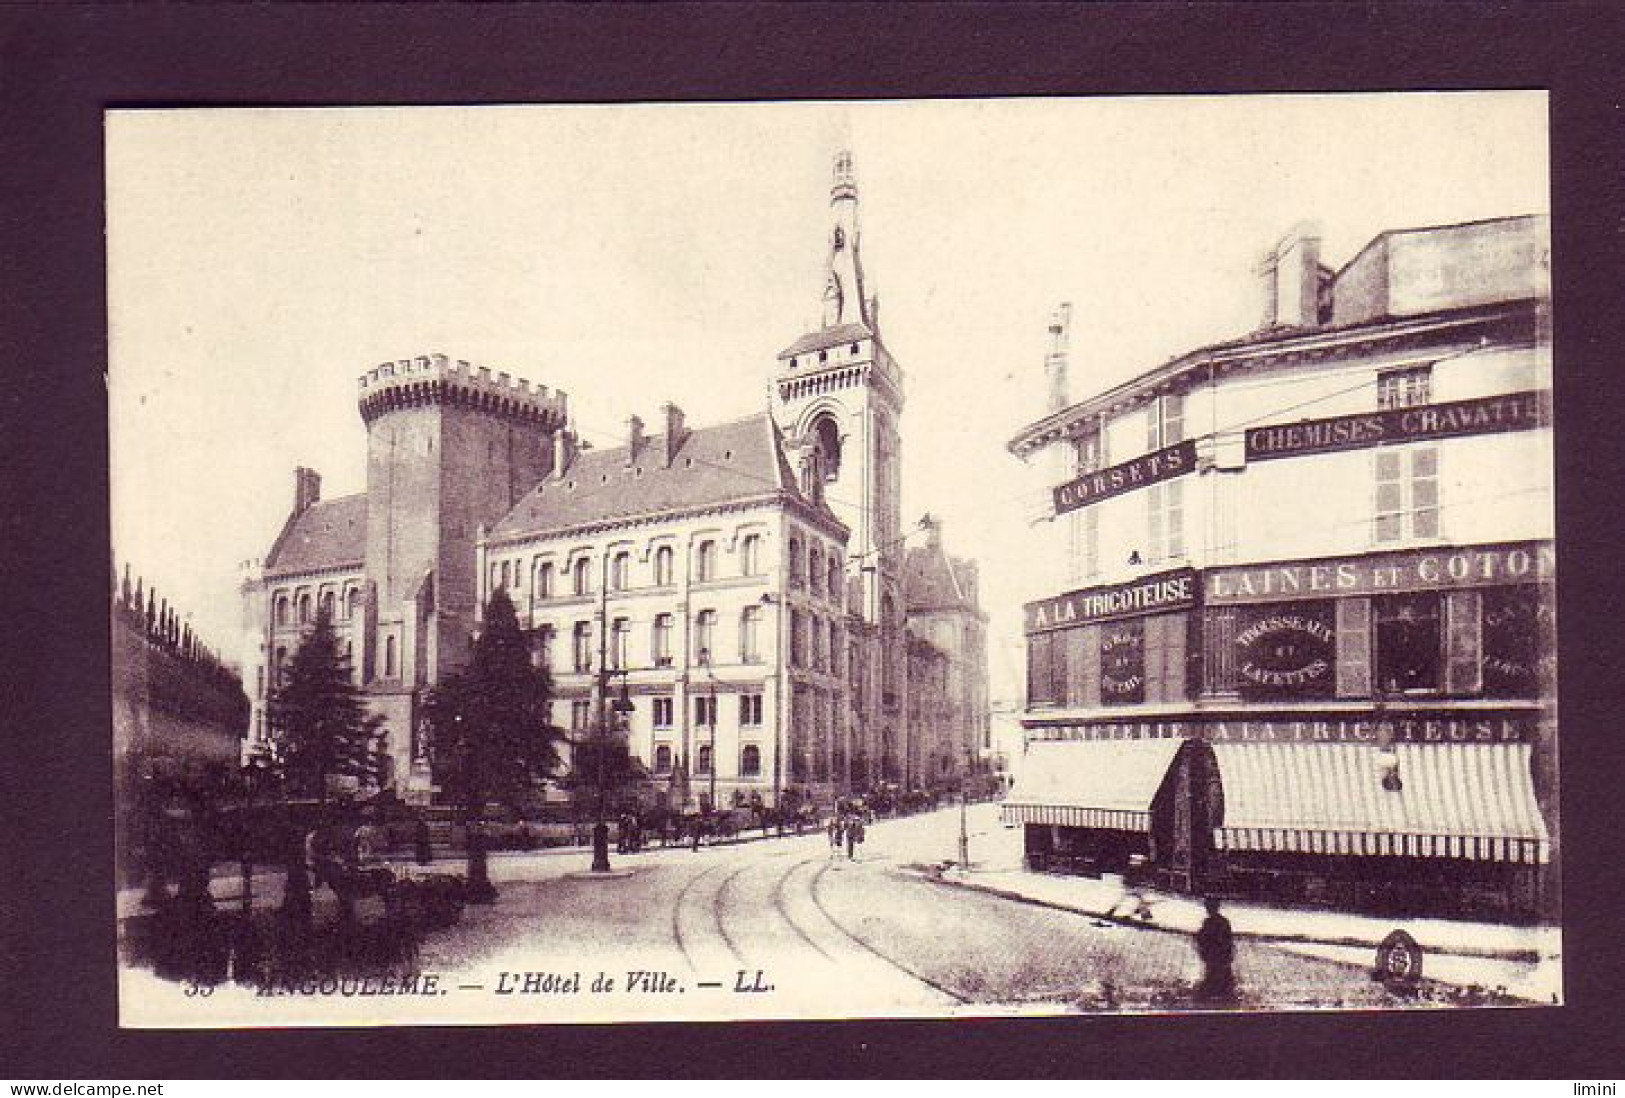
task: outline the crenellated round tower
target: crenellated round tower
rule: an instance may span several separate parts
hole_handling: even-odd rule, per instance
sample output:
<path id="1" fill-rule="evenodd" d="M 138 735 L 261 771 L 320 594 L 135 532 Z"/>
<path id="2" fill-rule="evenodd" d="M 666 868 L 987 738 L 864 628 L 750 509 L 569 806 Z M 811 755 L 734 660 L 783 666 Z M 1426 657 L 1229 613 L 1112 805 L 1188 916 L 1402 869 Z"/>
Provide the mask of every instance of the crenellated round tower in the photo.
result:
<path id="1" fill-rule="evenodd" d="M 568 425 L 567 394 L 434 352 L 379 364 L 359 377 L 358 409 L 367 429 L 368 445 L 362 680 L 385 719 L 388 744 L 398 769 L 410 764 L 416 787 L 424 775 L 421 736 L 413 735 L 423 690 L 466 663 L 477 615 L 476 539 L 481 526 L 492 526 L 553 469 L 557 441 Z"/>

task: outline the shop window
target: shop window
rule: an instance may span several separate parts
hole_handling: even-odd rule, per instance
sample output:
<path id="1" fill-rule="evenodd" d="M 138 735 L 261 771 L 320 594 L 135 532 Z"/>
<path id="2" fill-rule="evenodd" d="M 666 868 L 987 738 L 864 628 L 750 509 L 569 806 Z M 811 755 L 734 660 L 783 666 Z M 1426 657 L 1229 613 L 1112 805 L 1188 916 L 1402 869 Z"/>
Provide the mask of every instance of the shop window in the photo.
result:
<path id="1" fill-rule="evenodd" d="M 761 755 L 760 748 L 756 745 L 752 744 L 744 746 L 741 752 L 740 772 L 742 776 L 755 777 L 761 773 Z"/>
<path id="2" fill-rule="evenodd" d="M 1536 698 L 1548 689 L 1555 656 L 1551 649 L 1554 634 L 1551 600 L 1536 586 L 1485 589 L 1482 594 L 1482 686 L 1485 696 L 1506 698 Z"/>
<path id="3" fill-rule="evenodd" d="M 742 694 L 739 698 L 739 722 L 742 727 L 761 726 L 763 717 L 763 694 Z"/>
<path id="4" fill-rule="evenodd" d="M 661 744 L 656 747 L 655 754 L 655 773 L 660 774 L 669 774 L 672 769 L 672 750 L 669 745 Z"/>
<path id="5" fill-rule="evenodd" d="M 1374 602 L 1377 687 L 1387 696 L 1419 691 L 1436 691 L 1441 687 L 1442 641 L 1440 598 L 1437 592 L 1379 597 Z"/>
<path id="6" fill-rule="evenodd" d="M 670 728 L 674 721 L 674 700 L 670 697 L 657 697 L 653 699 L 652 718 L 653 726 L 657 728 Z"/>
<path id="7" fill-rule="evenodd" d="M 670 586 L 673 582 L 673 572 L 674 550 L 668 545 L 662 545 L 655 552 L 654 581 L 657 586 Z"/>
<path id="8" fill-rule="evenodd" d="M 1377 379 L 1378 406 L 1380 410 L 1398 409 L 1428 404 L 1431 393 L 1431 366 L 1418 367 L 1379 372 Z"/>
<path id="9" fill-rule="evenodd" d="M 1437 538 L 1440 532 L 1438 474 L 1438 451 L 1435 446 L 1406 450 L 1378 450 L 1374 456 L 1376 484 L 1374 537 L 1378 543 L 1395 542 L 1411 538 Z"/>
<path id="10" fill-rule="evenodd" d="M 1185 554 L 1183 510 L 1183 481 L 1177 479 L 1149 486 L 1145 491 L 1148 520 L 1147 531 L 1148 563 L 1182 559 Z"/>
<path id="11" fill-rule="evenodd" d="M 655 617 L 652 629 L 651 650 L 654 667 L 669 667 L 672 663 L 672 645 L 673 615 L 663 612 Z"/>

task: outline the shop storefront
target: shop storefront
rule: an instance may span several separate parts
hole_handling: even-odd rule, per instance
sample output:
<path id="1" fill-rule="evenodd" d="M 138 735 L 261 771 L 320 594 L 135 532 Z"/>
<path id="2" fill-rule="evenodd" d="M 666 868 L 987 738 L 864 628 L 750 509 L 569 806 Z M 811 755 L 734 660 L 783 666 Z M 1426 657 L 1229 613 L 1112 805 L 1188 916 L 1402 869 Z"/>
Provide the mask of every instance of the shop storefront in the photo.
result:
<path id="1" fill-rule="evenodd" d="M 1137 853 L 1169 887 L 1372 910 L 1531 913 L 1543 907 L 1555 835 L 1555 738 L 1551 544 L 1517 543 L 1218 568 L 1063 596 L 1028 607 L 1032 697 L 1052 704 L 1028 708 L 1029 756 L 1005 817 L 1027 825 L 1030 863 L 1087 872 L 1116 870 Z"/>

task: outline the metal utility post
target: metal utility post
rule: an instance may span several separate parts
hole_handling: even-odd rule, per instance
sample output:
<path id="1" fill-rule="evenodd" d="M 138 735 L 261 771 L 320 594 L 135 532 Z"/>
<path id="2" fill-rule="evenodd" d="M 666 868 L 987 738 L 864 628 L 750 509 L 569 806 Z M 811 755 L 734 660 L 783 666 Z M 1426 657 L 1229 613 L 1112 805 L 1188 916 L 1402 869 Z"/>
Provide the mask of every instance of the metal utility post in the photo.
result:
<path id="1" fill-rule="evenodd" d="M 705 669 L 709 682 L 709 705 L 707 719 L 710 731 L 710 745 L 712 753 L 710 758 L 709 775 L 709 795 L 711 810 L 715 813 L 718 809 L 716 785 L 718 766 L 717 741 L 717 699 L 716 690 L 717 680 L 711 665 L 710 649 L 701 649 L 699 656 L 700 665 Z"/>
<path id="2" fill-rule="evenodd" d="M 968 871 L 970 867 L 968 841 L 968 790 L 961 789 L 961 802 L 960 825 L 958 845 L 958 858 L 961 871 Z"/>

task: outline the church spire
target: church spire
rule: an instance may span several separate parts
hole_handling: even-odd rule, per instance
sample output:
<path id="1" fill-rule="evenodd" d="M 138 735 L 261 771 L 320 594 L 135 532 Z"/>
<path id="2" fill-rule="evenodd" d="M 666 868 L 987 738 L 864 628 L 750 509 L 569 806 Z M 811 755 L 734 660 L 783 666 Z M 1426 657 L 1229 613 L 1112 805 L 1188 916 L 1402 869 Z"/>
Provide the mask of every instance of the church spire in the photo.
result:
<path id="1" fill-rule="evenodd" d="M 862 324 L 870 328 L 869 301 L 864 284 L 860 257 L 857 213 L 858 197 L 851 152 L 843 147 L 835 154 L 831 200 L 832 225 L 824 301 L 823 328 L 830 328 L 848 324 Z"/>

